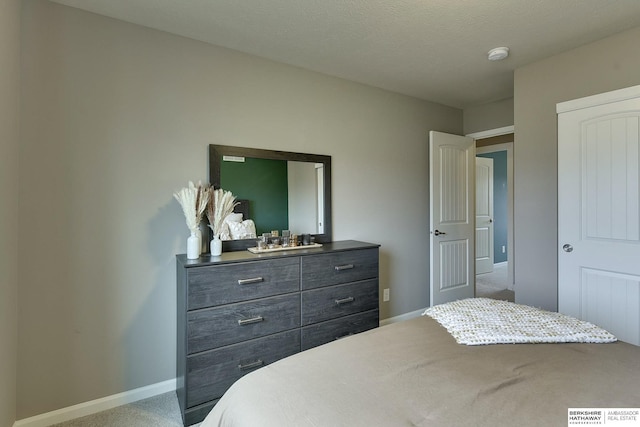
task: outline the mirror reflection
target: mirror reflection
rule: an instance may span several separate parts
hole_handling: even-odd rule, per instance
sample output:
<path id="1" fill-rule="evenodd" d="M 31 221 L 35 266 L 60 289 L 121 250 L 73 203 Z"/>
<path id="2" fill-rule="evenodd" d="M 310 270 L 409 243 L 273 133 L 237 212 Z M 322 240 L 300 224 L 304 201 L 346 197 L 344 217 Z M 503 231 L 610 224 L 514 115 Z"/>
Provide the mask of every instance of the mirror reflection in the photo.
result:
<path id="1" fill-rule="evenodd" d="M 331 181 L 330 176 L 331 156 L 216 145 L 209 145 L 209 171 L 211 184 L 215 187 L 231 191 L 240 203 L 227 219 L 221 236 L 225 250 L 241 250 L 255 245 L 256 237 L 277 230 L 280 234 L 284 230 L 290 230 L 291 234 L 312 234 L 318 243 L 331 241 Z"/>
<path id="2" fill-rule="evenodd" d="M 235 210 L 236 214 L 226 220 L 221 239 L 225 240 L 253 238 L 272 231 L 290 230 L 292 234 L 324 234 L 323 218 L 324 196 L 323 190 L 324 174 L 324 167 L 322 163 L 303 162 L 232 156 L 223 156 L 220 166 L 220 186 L 234 194 L 240 203 Z"/>

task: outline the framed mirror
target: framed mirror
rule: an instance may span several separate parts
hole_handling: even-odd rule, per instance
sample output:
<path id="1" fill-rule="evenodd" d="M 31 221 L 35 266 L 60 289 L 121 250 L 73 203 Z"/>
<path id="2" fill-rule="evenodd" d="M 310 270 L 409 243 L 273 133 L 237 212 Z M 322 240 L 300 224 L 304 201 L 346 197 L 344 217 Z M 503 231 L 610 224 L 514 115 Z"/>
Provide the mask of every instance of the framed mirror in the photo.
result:
<path id="1" fill-rule="evenodd" d="M 251 220 L 255 224 L 256 237 L 266 232 L 288 230 L 293 234 L 311 234 L 318 243 L 332 242 L 331 205 L 331 156 L 220 145 L 211 144 L 209 148 L 209 179 L 214 188 L 222 188 L 232 192 L 241 205 L 243 213 L 242 221 Z M 256 246 L 256 238 L 243 239 L 241 234 L 223 241 L 223 251 L 243 250 Z"/>

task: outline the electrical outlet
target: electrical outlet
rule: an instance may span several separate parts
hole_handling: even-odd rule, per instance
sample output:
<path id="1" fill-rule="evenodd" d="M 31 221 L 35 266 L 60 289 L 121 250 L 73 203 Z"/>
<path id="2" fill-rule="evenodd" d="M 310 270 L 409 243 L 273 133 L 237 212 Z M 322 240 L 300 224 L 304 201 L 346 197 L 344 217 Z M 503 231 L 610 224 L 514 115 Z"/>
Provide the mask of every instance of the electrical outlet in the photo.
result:
<path id="1" fill-rule="evenodd" d="M 389 288 L 385 288 L 383 292 L 383 302 L 388 302 L 390 298 L 389 295 Z"/>
<path id="2" fill-rule="evenodd" d="M 506 252 L 506 248 L 504 245 L 500 248 L 502 248 L 502 253 L 505 253 Z"/>

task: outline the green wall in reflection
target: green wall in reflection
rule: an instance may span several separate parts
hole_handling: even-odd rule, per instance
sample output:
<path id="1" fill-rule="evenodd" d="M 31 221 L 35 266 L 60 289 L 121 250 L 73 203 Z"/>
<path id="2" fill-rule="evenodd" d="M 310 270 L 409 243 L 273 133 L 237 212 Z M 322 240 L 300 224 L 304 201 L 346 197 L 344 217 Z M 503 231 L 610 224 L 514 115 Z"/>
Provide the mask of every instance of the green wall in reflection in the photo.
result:
<path id="1" fill-rule="evenodd" d="M 249 158 L 244 158 L 244 162 L 226 161 L 221 162 L 220 188 L 231 191 L 238 199 L 249 199 L 250 219 L 255 220 L 257 235 L 274 230 L 283 230 L 288 229 L 288 179 L 287 162 L 282 160 L 276 160 Z"/>

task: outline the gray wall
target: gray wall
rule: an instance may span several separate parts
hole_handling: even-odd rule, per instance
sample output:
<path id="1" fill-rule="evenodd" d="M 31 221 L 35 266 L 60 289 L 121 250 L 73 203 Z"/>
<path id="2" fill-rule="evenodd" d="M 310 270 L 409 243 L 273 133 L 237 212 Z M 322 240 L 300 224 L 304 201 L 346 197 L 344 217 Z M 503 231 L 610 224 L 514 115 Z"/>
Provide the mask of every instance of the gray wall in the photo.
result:
<path id="1" fill-rule="evenodd" d="M 23 1 L 22 139 L 20 161 L 30 166 L 20 170 L 20 254 L 20 287 L 18 387 L 18 419 L 173 378 L 175 374 L 175 254 L 185 252 L 187 231 L 181 211 L 171 194 L 192 180 L 207 180 L 206 146 L 213 143 L 332 155 L 334 238 L 356 239 L 381 243 L 381 288 L 391 287 L 391 302 L 381 304 L 382 319 L 428 306 L 428 195 L 427 146 L 429 130 L 462 133 L 462 111 L 302 70 L 40 0 Z M 15 238 L 8 245 L 15 251 Z"/>
<path id="2" fill-rule="evenodd" d="M 640 28 L 637 28 L 515 70 L 514 120 L 515 132 L 514 153 L 515 188 L 515 293 L 517 302 L 553 310 L 557 309 L 557 132 L 556 103 L 573 99 L 640 84 L 640 56 L 637 52 L 640 41 Z"/>
<path id="3" fill-rule="evenodd" d="M 488 130 L 500 128 L 508 126 L 513 126 L 514 122 L 514 98 L 507 99 L 486 104 L 465 108 L 463 112 L 464 130 L 465 135 L 472 133 Z"/>
<path id="4" fill-rule="evenodd" d="M 10 427 L 15 420 L 16 410 L 17 329 L 18 257 L 18 172 L 20 84 L 20 0 L 0 0 L 0 201 L 0 359 L 0 427 Z"/>

